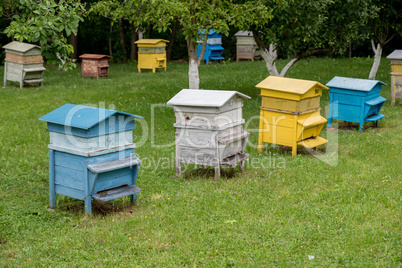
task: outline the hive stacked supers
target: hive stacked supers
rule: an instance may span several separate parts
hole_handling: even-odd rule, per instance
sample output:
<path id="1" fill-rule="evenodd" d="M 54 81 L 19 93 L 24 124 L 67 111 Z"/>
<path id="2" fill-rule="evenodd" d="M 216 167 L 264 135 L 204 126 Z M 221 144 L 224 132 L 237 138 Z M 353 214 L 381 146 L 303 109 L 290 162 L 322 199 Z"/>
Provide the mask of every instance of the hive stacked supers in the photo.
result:
<path id="1" fill-rule="evenodd" d="M 60 194 L 85 201 L 85 213 L 91 213 L 91 202 L 93 198 L 99 201 L 107 201 L 126 196 L 131 196 L 133 203 L 141 189 L 135 186 L 140 164 L 140 160 L 133 151 L 134 146 L 132 132 L 135 126 L 134 118 L 143 118 L 138 116 L 114 110 L 77 105 L 66 104 L 38 119 L 47 122 L 47 127 L 50 134 L 49 155 L 49 196 L 51 209 L 56 207 L 56 194 Z"/>
<path id="2" fill-rule="evenodd" d="M 240 31 L 235 34 L 236 40 L 236 57 L 238 62 L 240 58 L 241 59 L 250 59 L 254 62 L 254 57 L 257 56 L 256 54 L 258 47 L 254 39 L 253 34 L 251 31 Z"/>
<path id="3" fill-rule="evenodd" d="M 395 106 L 395 99 L 397 98 L 401 99 L 402 97 L 402 50 L 396 50 L 386 57 L 391 60 L 391 104 Z"/>
<path id="4" fill-rule="evenodd" d="M 224 58 L 222 55 L 224 49 L 222 46 L 222 34 L 218 33 L 217 32 L 213 30 L 209 30 L 207 39 L 207 43 L 203 58 L 206 62 L 206 64 L 208 64 L 210 59 L 211 60 L 223 60 Z M 197 46 L 197 58 L 199 58 L 201 53 L 203 40 L 201 39 L 197 41 L 198 45 Z M 203 37 L 205 31 L 199 31 L 199 35 Z"/>
<path id="5" fill-rule="evenodd" d="M 45 69 L 43 66 L 43 58 L 41 55 L 41 48 L 35 45 L 13 41 L 7 45 L 3 46 L 6 54 L 4 72 L 4 86 L 7 86 L 7 81 L 12 81 L 20 83 L 20 88 L 22 88 L 25 83 L 39 83 L 39 85 L 42 85 L 44 80 L 43 76 Z"/>
<path id="6" fill-rule="evenodd" d="M 181 173 L 181 163 L 185 163 L 209 166 L 215 166 L 215 179 L 220 176 L 220 166 L 222 165 L 234 167 L 238 162 L 241 171 L 243 169 L 244 161 L 250 156 L 244 153 L 249 135 L 249 133 L 243 130 L 244 119 L 242 117 L 243 99 L 250 99 L 250 97 L 236 91 L 198 90 L 183 89 L 166 104 L 174 105 L 176 120 L 174 126 L 176 129 L 176 173 L 179 177 Z"/>
<path id="7" fill-rule="evenodd" d="M 99 78 L 100 77 L 104 76 L 108 77 L 109 73 L 109 68 L 108 59 L 112 57 L 107 55 L 91 54 L 84 54 L 80 56 L 80 57 L 82 61 L 82 77 L 86 76 Z"/>
<path id="8" fill-rule="evenodd" d="M 135 42 L 138 47 L 138 70 L 141 74 L 141 69 L 152 69 L 152 72 L 156 72 L 156 68 L 163 68 L 166 72 L 166 60 L 167 62 L 166 53 L 166 45 L 168 42 L 167 40 L 159 39 L 142 39 Z"/>
<path id="9" fill-rule="evenodd" d="M 330 102 L 328 120 L 328 127 L 330 127 L 333 119 L 341 120 L 358 123 L 360 131 L 363 131 L 364 122 L 375 122 L 376 127 L 379 120 L 383 119 L 384 115 L 380 114 L 379 112 L 386 99 L 380 96 L 381 86 L 386 84 L 382 82 L 375 80 L 361 79 L 335 76 L 333 79 L 326 84 L 330 89 Z"/>
<path id="10" fill-rule="evenodd" d="M 271 76 L 270 76 L 255 86 L 261 89 L 262 103 L 260 110 L 259 138 L 258 145 L 259 153 L 263 148 L 263 143 L 270 143 L 292 147 L 292 156 L 295 156 L 297 152 L 297 145 L 301 145 L 307 148 L 315 148 L 320 145 L 325 144 L 327 140 L 318 136 L 323 126 L 328 121 L 320 115 L 320 99 L 323 89 L 329 89 L 325 86 L 315 81 L 312 81 Z"/>

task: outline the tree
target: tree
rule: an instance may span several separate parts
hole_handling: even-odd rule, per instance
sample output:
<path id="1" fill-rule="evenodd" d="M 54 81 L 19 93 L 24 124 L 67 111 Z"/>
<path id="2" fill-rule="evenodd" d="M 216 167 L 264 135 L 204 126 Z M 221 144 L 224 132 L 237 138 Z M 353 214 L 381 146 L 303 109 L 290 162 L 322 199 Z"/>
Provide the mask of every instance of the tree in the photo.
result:
<path id="1" fill-rule="evenodd" d="M 199 74 L 198 67 L 202 60 L 206 42 L 206 38 L 209 28 L 221 33 L 227 34 L 229 29 L 229 24 L 236 20 L 240 25 L 245 19 L 234 19 L 237 17 L 245 17 L 252 13 L 257 14 L 252 17 L 259 17 L 263 20 L 269 20 L 269 15 L 268 8 L 261 4 L 259 0 L 251 1 L 240 1 L 243 3 L 235 3 L 230 0 L 148 0 L 150 1 L 143 0 L 144 4 L 146 1 L 152 7 L 146 15 L 146 19 L 152 22 L 155 28 L 159 31 L 166 31 L 173 21 L 177 20 L 182 28 L 182 33 L 186 38 L 189 61 L 189 88 L 194 89 L 199 89 Z M 200 57 L 197 60 L 197 39 L 199 39 L 199 30 L 205 30 L 204 42 Z"/>
<path id="2" fill-rule="evenodd" d="M 289 69 L 298 61 L 309 56 L 316 55 L 322 53 L 343 53 L 350 42 L 356 38 L 363 38 L 356 34 L 359 28 L 365 22 L 370 14 L 369 9 L 369 1 L 351 0 L 318 0 L 314 1 L 306 0 L 301 0 L 285 1 L 277 4 L 272 0 L 266 0 L 265 5 L 273 8 L 272 13 L 273 17 L 263 28 L 259 25 L 265 23 L 256 17 L 249 28 L 253 30 L 254 37 L 260 49 L 267 68 L 270 75 L 280 76 L 284 76 Z M 279 56 L 291 59 L 279 73 L 275 63 Z"/>
<path id="3" fill-rule="evenodd" d="M 73 47 L 68 42 L 66 36 L 70 36 L 70 33 L 77 34 L 78 25 L 83 19 L 86 13 L 84 7 L 79 0 L 58 0 L 60 1 L 50 0 L 45 1 L 37 0 L 19 0 L 18 2 L 12 1 L 7 2 L 14 2 L 13 14 L 10 18 L 11 22 L 4 32 L 10 37 L 21 42 L 26 41 L 30 43 L 38 43 L 41 47 L 43 56 L 50 62 L 60 64 L 61 59 L 64 68 L 74 68 L 75 64 L 73 60 L 68 57 L 73 51 Z M 4 7 L 0 12 L 4 14 Z M 8 12 L 10 9 L 6 9 Z"/>
<path id="4" fill-rule="evenodd" d="M 389 43 L 397 34 L 402 35 L 402 4 L 400 0 L 376 0 L 375 4 L 377 8 L 377 12 L 376 16 L 371 19 L 369 25 L 371 45 L 374 52 L 374 59 L 372 67 L 369 74 L 369 79 L 375 79 L 380 63 L 383 49 L 385 45 Z"/>

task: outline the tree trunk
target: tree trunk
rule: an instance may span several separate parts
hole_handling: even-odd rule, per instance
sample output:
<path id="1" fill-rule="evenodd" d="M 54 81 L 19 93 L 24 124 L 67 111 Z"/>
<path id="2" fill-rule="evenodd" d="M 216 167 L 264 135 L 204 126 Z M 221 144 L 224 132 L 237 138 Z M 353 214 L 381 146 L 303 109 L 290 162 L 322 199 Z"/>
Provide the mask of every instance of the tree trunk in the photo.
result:
<path id="1" fill-rule="evenodd" d="M 280 76 L 276 66 L 276 61 L 278 56 L 277 54 L 276 45 L 274 44 L 270 44 L 268 49 L 266 48 L 260 47 L 261 51 L 261 55 L 264 60 L 266 64 L 266 66 L 270 75 L 276 76 Z"/>
<path id="2" fill-rule="evenodd" d="M 166 52 L 167 60 L 170 61 L 171 59 L 172 49 L 174 44 L 177 28 L 178 21 L 176 20 L 175 20 L 172 27 L 172 31 L 171 36 L 167 49 L 167 54 Z"/>
<path id="3" fill-rule="evenodd" d="M 349 41 L 349 58 L 352 58 L 352 43 L 353 42 Z"/>
<path id="4" fill-rule="evenodd" d="M 113 26 L 113 22 L 112 20 L 110 21 L 109 36 L 108 42 L 109 48 L 109 55 L 112 56 L 112 38 Z"/>
<path id="5" fill-rule="evenodd" d="M 147 38 L 150 39 L 151 39 L 152 31 L 152 24 L 150 24 L 148 25 L 147 34 Z"/>
<path id="6" fill-rule="evenodd" d="M 127 61 L 127 53 L 125 37 L 124 30 L 124 25 L 123 20 L 119 20 L 119 27 L 120 41 L 121 47 L 123 54 L 123 62 L 126 63 Z"/>
<path id="7" fill-rule="evenodd" d="M 297 57 L 292 58 L 281 71 L 279 75 L 280 77 L 284 77 L 286 73 L 296 62 L 300 60 L 300 57 L 296 56 Z"/>
<path id="8" fill-rule="evenodd" d="M 138 49 L 136 44 L 135 43 L 138 39 L 138 35 L 136 29 L 137 28 L 133 25 L 131 25 L 131 45 L 130 56 L 130 60 L 133 61 L 138 59 L 137 55 Z"/>
<path id="9" fill-rule="evenodd" d="M 196 43 L 190 38 L 188 39 L 187 40 L 188 51 L 189 61 L 189 74 L 188 72 L 189 78 L 189 89 L 199 89 L 199 83 L 200 85 L 198 66 L 197 58 Z"/>
<path id="10" fill-rule="evenodd" d="M 73 47 L 73 51 L 70 55 L 70 58 L 77 60 L 78 58 L 78 32 L 77 30 L 77 35 L 74 35 L 72 32 L 69 38 L 69 42 Z"/>
<path id="11" fill-rule="evenodd" d="M 372 48 L 374 52 L 374 61 L 371 70 L 370 69 L 369 79 L 373 79 L 374 80 L 380 64 L 382 53 L 382 47 L 380 43 L 379 42 L 376 48 L 373 38 L 372 40 L 371 38 Z"/>
<path id="12" fill-rule="evenodd" d="M 203 60 L 203 59 L 205 52 L 207 44 L 207 42 L 208 32 L 206 31 L 205 30 L 203 42 L 201 49 L 200 54 L 197 60 L 197 65 L 200 66 L 200 65 Z"/>

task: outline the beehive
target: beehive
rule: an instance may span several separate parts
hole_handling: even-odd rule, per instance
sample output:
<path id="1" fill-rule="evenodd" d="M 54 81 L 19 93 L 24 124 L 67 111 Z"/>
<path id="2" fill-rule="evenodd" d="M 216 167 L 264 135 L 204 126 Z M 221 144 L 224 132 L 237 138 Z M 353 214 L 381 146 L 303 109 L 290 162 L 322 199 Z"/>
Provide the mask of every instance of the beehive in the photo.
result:
<path id="1" fill-rule="evenodd" d="M 167 60 L 166 55 L 166 45 L 168 42 L 167 40 L 159 39 L 142 39 L 135 42 L 138 47 L 138 71 L 141 72 L 141 69 L 152 69 L 153 72 L 155 72 L 157 68 L 163 68 L 166 72 L 166 64 Z"/>
<path id="2" fill-rule="evenodd" d="M 56 207 L 56 194 L 60 194 L 85 201 L 85 213 L 91 213 L 91 203 L 93 199 L 100 201 L 107 201 L 126 196 L 131 196 L 133 202 L 141 190 L 135 185 L 140 165 L 140 160 L 133 151 L 134 146 L 132 132 L 135 126 L 134 119 L 141 117 L 119 111 L 71 104 L 66 104 L 38 119 L 47 122 L 47 127 L 50 134 L 49 155 L 49 196 L 51 209 Z"/>
<path id="3" fill-rule="evenodd" d="M 261 89 L 262 103 L 260 110 L 259 138 L 258 145 L 259 152 L 262 152 L 263 143 L 270 143 L 292 147 L 292 156 L 295 156 L 297 152 L 297 145 L 301 145 L 307 148 L 316 148 L 320 145 L 325 144 L 327 140 L 319 136 L 321 130 L 327 120 L 320 115 L 320 98 L 322 94 L 322 89 L 329 89 L 318 82 L 305 80 L 270 76 L 255 86 Z"/>
<path id="4" fill-rule="evenodd" d="M 213 30 L 209 30 L 207 39 L 207 43 L 203 58 L 206 62 L 206 64 L 208 64 L 210 59 L 211 60 L 223 60 L 224 58 L 222 55 L 224 49 L 222 46 L 222 34 L 218 33 L 217 32 Z M 197 58 L 199 58 L 201 53 L 203 40 L 201 40 L 201 39 L 197 41 L 198 45 L 197 46 Z M 204 35 L 204 31 L 202 29 L 199 33 L 200 37 Z"/>
<path id="5" fill-rule="evenodd" d="M 240 170 L 243 169 L 244 161 L 250 156 L 244 153 L 249 135 L 249 133 L 243 130 L 244 119 L 242 117 L 243 100 L 251 98 L 243 94 L 235 91 L 199 90 L 183 89 L 166 104 L 174 106 L 176 121 L 174 125 L 176 129 L 176 173 L 179 177 L 181 173 L 181 163 L 185 163 L 209 166 L 215 167 L 215 178 L 220 177 L 220 166 L 223 165 L 233 167 L 239 163 Z"/>
<path id="6" fill-rule="evenodd" d="M 258 47 L 254 39 L 253 34 L 251 31 L 240 31 L 235 34 L 236 40 L 236 58 L 238 62 L 241 59 L 249 59 L 253 61 L 254 61 L 255 56 L 259 55 Z"/>
<path id="7" fill-rule="evenodd" d="M 336 76 L 326 84 L 330 89 L 330 103 L 328 119 L 328 127 L 331 127 L 332 119 L 342 120 L 352 122 L 359 123 L 359 130 L 362 131 L 365 121 L 370 122 L 374 122 L 377 127 L 377 125 L 379 120 L 383 119 L 384 115 L 380 114 L 379 112 L 386 99 L 380 96 L 381 86 L 386 84 L 380 81 L 364 79 L 341 77 Z"/>
<path id="8" fill-rule="evenodd" d="M 38 46 L 14 41 L 4 46 L 3 46 L 6 54 L 4 72 L 4 86 L 7 86 L 7 81 L 12 81 L 20 83 L 20 88 L 22 88 L 25 83 L 39 83 L 39 85 L 42 85 L 44 80 L 43 76 L 45 69 L 43 66 L 43 58 L 41 55 L 41 48 Z"/>
<path id="9" fill-rule="evenodd" d="M 395 99 L 399 98 L 400 100 L 402 97 L 402 50 L 396 50 L 386 57 L 391 60 L 391 101 L 392 105 L 395 105 Z"/>
<path id="10" fill-rule="evenodd" d="M 108 77 L 109 73 L 109 68 L 108 59 L 112 57 L 107 55 L 89 54 L 84 54 L 80 56 L 82 62 L 81 66 L 82 70 L 82 77 L 86 76 L 91 77 L 95 77 L 98 79 L 104 76 Z"/>

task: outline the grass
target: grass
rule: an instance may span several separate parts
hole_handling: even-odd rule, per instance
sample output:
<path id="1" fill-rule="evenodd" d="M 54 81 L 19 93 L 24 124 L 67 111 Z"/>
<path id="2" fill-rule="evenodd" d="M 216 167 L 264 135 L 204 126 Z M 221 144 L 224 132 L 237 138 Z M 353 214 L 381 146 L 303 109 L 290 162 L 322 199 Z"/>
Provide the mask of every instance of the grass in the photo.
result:
<path id="1" fill-rule="evenodd" d="M 401 241 L 401 148 L 402 142 L 401 103 L 395 107 L 390 106 L 390 69 L 388 60 L 383 59 L 376 79 L 389 84 L 383 87 L 381 95 L 388 99 L 381 112 L 386 116 L 377 129 L 367 122 L 365 131 L 359 134 L 357 124 L 346 124 L 339 122 L 339 131 L 335 132 L 337 153 L 330 161 L 330 165 L 316 158 L 300 147 L 297 156 L 292 159 L 290 149 L 266 145 L 263 154 L 259 154 L 253 144 L 257 143 L 258 116 L 261 99 L 255 86 L 268 75 L 263 61 L 202 65 L 200 69 L 201 87 L 206 89 L 237 90 L 252 97 L 245 102 L 243 112 L 251 135 L 247 149 L 251 156 L 242 175 L 236 169 L 224 168 L 222 178 L 213 184 L 213 168 L 198 168 L 189 164 L 181 178 L 174 178 L 174 145 L 162 146 L 174 143 L 174 114 L 172 109 L 163 105 L 180 90 L 188 87 L 187 64 L 169 63 L 167 72 L 138 74 L 135 64 L 111 64 L 110 79 L 81 79 L 80 69 L 60 73 L 55 67 L 47 66 L 44 86 L 19 89 L 16 83 L 0 90 L 0 267 L 52 266 L 59 267 L 125 266 L 154 267 L 227 267 L 308 266 L 398 267 L 402 266 Z M 139 195 L 137 206 L 131 206 L 128 197 L 105 203 L 93 202 L 93 214 L 85 217 L 83 201 L 58 195 L 56 213 L 48 211 L 48 165 L 47 146 L 49 139 L 45 124 L 37 119 L 65 103 L 84 104 L 107 107 L 143 116 L 134 132 L 137 143 L 136 153 L 143 161 L 137 182 L 142 191 Z M 288 77 L 314 80 L 326 84 L 334 75 L 367 78 L 373 59 L 362 58 L 346 59 L 317 58 L 297 63 L 288 73 Z M 325 91 L 321 100 L 323 116 L 329 101 L 329 93 Z M 326 137 L 330 134 L 324 129 L 321 136 Z M 279 69 L 286 63 L 280 60 Z"/>

